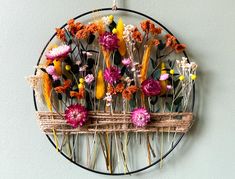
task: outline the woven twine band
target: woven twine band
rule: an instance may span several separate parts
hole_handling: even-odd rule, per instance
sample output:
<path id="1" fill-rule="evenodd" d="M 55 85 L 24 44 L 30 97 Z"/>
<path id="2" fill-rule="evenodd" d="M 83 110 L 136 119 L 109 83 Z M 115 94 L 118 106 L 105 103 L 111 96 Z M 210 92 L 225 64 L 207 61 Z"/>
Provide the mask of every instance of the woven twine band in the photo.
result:
<path id="1" fill-rule="evenodd" d="M 193 123 L 193 114 L 188 112 L 182 113 L 151 113 L 151 122 L 147 126 L 143 127 L 136 127 L 131 123 L 130 118 L 130 113 L 123 114 L 117 113 L 112 114 L 99 112 L 100 113 L 92 112 L 88 112 L 88 120 L 86 124 L 81 127 L 73 128 L 67 124 L 64 118 L 64 114 L 60 115 L 54 112 L 49 112 L 41 111 L 36 113 L 39 124 L 42 131 L 47 134 L 51 134 L 53 129 L 56 130 L 57 134 L 68 133 L 75 134 L 79 133 L 80 134 L 91 134 L 99 132 L 107 132 L 111 133 L 116 132 L 137 132 L 141 133 L 162 132 L 170 132 L 185 133 L 189 130 Z"/>

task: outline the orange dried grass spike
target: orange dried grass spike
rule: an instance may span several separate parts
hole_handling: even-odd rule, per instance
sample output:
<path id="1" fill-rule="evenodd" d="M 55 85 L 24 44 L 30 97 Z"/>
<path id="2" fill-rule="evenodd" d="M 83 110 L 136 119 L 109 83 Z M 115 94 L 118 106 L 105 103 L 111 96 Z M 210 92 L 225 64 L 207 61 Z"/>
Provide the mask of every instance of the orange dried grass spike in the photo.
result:
<path id="1" fill-rule="evenodd" d="M 52 111 L 52 105 L 50 97 L 51 97 L 52 84 L 51 79 L 50 79 L 48 74 L 46 73 L 44 73 L 43 76 L 43 94 L 45 102 L 49 111 Z M 48 60 L 46 63 L 46 66 L 50 65 L 49 64 Z"/>
<path id="2" fill-rule="evenodd" d="M 141 76 L 141 84 L 145 79 L 146 81 L 148 68 L 149 64 L 149 61 L 151 53 L 151 50 L 153 46 L 153 41 L 150 41 L 146 46 L 146 48 L 143 56 L 142 65 L 141 74 L 140 72 Z"/>

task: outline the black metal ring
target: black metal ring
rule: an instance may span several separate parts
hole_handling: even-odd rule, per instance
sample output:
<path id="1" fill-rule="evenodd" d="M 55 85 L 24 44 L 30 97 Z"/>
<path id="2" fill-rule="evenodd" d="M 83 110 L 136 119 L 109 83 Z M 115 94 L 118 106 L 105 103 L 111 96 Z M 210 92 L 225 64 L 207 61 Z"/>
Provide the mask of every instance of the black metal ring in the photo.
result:
<path id="1" fill-rule="evenodd" d="M 93 170 L 82 165 L 77 163 L 69 158 L 63 151 L 59 150 L 60 153 L 67 159 L 76 165 L 82 168 L 87 170 L 98 174 L 109 175 L 114 175 L 118 176 L 123 175 L 129 175 L 143 171 L 157 164 L 163 159 L 167 157 L 175 148 L 179 143 L 184 136 L 184 132 L 178 139 L 175 144 L 171 147 L 172 148 L 161 157 L 163 158 L 161 158 L 149 165 L 140 169 L 135 170 L 130 172 L 122 173 L 107 173 L 96 170 Z M 117 11 L 124 11 L 139 15 L 151 20 L 160 26 L 166 31 L 170 34 L 173 35 L 166 27 L 156 20 L 149 16 L 140 12 L 134 10 L 122 8 L 117 8 Z M 102 9 L 98 9 L 86 12 L 74 18 L 75 20 L 92 13 L 102 11 L 109 11 L 113 9 L 111 8 L 100 8 Z M 38 60 L 37 65 L 40 63 L 42 56 L 46 49 L 49 44 L 56 35 L 56 33 L 54 33 L 54 34 L 49 40 L 43 49 Z M 194 108 L 195 98 L 195 83 L 193 86 L 192 106 L 192 112 Z M 36 99 L 34 90 L 33 92 L 33 98 L 34 102 L 35 110 L 38 111 Z M 49 135 L 46 135 L 51 144 L 56 148 L 56 146 L 52 140 Z M 188 58 L 188 57 L 185 51 L 183 51 L 184 56 Z M 61 28 L 64 28 L 67 24 L 66 22 Z M 36 76 L 37 69 L 36 69 L 34 73 Z M 178 39 L 177 42 L 178 43 L 179 43 Z"/>

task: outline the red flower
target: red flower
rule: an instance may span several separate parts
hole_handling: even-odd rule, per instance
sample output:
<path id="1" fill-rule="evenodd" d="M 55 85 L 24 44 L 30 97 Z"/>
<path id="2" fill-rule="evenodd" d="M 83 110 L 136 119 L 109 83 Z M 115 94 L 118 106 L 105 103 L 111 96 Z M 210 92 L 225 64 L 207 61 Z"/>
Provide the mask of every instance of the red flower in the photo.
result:
<path id="1" fill-rule="evenodd" d="M 141 85 L 142 93 L 143 91 L 144 95 L 149 96 L 155 96 L 160 94 L 161 92 L 161 86 L 159 82 L 159 81 L 152 79 L 148 79 L 144 81 L 143 81 Z"/>
<path id="2" fill-rule="evenodd" d="M 185 50 L 186 49 L 186 45 L 184 44 L 176 44 L 174 48 L 175 48 L 176 53 L 179 53 Z"/>
<path id="3" fill-rule="evenodd" d="M 166 42 L 166 47 L 170 47 L 174 48 L 174 46 L 175 46 L 177 42 L 176 43 L 176 38 L 173 36 L 169 34 L 167 34 L 166 36 L 165 34 Z"/>
<path id="4" fill-rule="evenodd" d="M 65 118 L 68 124 L 72 126 L 73 128 L 77 128 L 79 126 L 77 125 L 82 126 L 84 125 L 84 124 L 87 120 L 88 113 L 86 108 L 83 106 L 79 104 L 74 104 L 76 105 L 71 105 L 66 109 L 65 114 Z"/>

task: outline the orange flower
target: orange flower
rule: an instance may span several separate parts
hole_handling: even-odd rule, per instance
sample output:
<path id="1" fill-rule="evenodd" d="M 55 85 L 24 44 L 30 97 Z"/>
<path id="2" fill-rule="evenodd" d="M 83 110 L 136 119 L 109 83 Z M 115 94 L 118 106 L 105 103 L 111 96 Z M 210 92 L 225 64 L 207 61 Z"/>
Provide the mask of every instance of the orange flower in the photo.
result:
<path id="1" fill-rule="evenodd" d="M 176 38 L 173 36 L 169 34 L 167 34 L 165 35 L 166 41 L 166 47 L 170 47 L 174 48 L 177 42 L 176 43 Z"/>
<path id="2" fill-rule="evenodd" d="M 160 44 L 159 40 L 157 39 L 154 40 L 154 45 L 157 46 Z"/>
<path id="3" fill-rule="evenodd" d="M 75 23 L 75 20 L 74 19 L 70 19 L 67 23 L 68 25 L 68 29 L 71 34 L 74 35 L 76 34 L 77 30 Z"/>
<path id="4" fill-rule="evenodd" d="M 98 26 L 94 23 L 92 23 L 88 25 L 87 26 L 86 28 L 88 33 L 94 33 L 98 31 Z"/>
<path id="5" fill-rule="evenodd" d="M 151 32 L 155 27 L 155 26 L 150 20 L 146 20 L 142 22 L 141 23 L 141 27 L 144 32 L 149 33 L 151 29 Z"/>
<path id="6" fill-rule="evenodd" d="M 68 29 L 70 33 L 74 36 L 78 31 L 84 28 L 84 25 L 79 22 L 78 21 L 75 25 L 75 20 L 74 19 L 70 19 L 67 23 L 68 25 Z"/>
<path id="7" fill-rule="evenodd" d="M 133 29 L 132 37 L 134 40 L 140 43 L 141 43 L 143 38 L 141 33 L 139 31 L 137 27 L 135 27 L 134 31 Z"/>
<path id="8" fill-rule="evenodd" d="M 64 85 L 56 87 L 57 88 L 54 88 L 57 94 L 58 93 L 65 93 L 66 89 L 68 89 L 70 87 L 71 81 L 72 80 L 65 80 L 64 83 Z"/>
<path id="9" fill-rule="evenodd" d="M 116 90 L 114 89 L 112 85 L 108 84 L 107 88 L 107 92 L 111 94 L 116 94 Z"/>
<path id="10" fill-rule="evenodd" d="M 133 93 L 135 93 L 138 89 L 139 88 L 133 85 L 132 85 L 123 90 L 122 95 L 123 98 L 127 100 L 131 100 L 131 99 L 133 95 Z"/>
<path id="11" fill-rule="evenodd" d="M 132 93 L 135 93 L 138 89 L 139 88 L 133 85 L 130 86 L 126 88 Z"/>
<path id="12" fill-rule="evenodd" d="M 124 85 L 121 81 L 120 83 L 118 83 L 115 90 L 116 92 L 120 92 L 121 93 L 124 89 Z"/>
<path id="13" fill-rule="evenodd" d="M 77 99 L 81 99 L 85 97 L 85 89 L 84 88 L 80 88 L 79 91 L 79 92 L 74 91 L 70 91 L 70 96 L 72 97 L 76 97 Z"/>
<path id="14" fill-rule="evenodd" d="M 186 45 L 184 44 L 176 44 L 174 48 L 175 48 L 176 53 L 179 53 L 185 50 L 186 49 Z"/>
<path id="15" fill-rule="evenodd" d="M 86 39 L 88 37 L 88 33 L 86 29 L 82 29 L 78 31 L 77 30 L 76 37 L 78 39 Z"/>
<path id="16" fill-rule="evenodd" d="M 131 100 L 132 94 L 128 89 L 124 89 L 124 91 L 122 93 L 122 97 L 127 100 Z"/>
<path id="17" fill-rule="evenodd" d="M 56 32 L 57 38 L 63 41 L 65 41 L 66 40 L 65 35 L 65 30 L 64 29 L 56 28 Z"/>
<path id="18" fill-rule="evenodd" d="M 154 35 L 158 35 L 161 34 L 162 30 L 162 28 L 160 27 L 155 28 L 154 26 L 154 28 L 150 28 L 150 32 Z"/>

